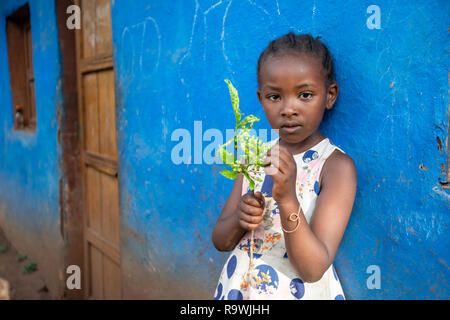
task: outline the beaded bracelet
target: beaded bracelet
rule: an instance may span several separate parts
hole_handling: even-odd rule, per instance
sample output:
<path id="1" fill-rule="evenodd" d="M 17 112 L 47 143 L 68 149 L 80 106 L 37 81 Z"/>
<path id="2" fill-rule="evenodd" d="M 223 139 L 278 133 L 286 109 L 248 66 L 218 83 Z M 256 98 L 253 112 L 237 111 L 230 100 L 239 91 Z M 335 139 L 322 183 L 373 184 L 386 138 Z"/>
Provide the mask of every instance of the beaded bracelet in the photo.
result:
<path id="1" fill-rule="evenodd" d="M 289 215 L 288 220 L 293 221 L 297 221 L 297 223 L 296 227 L 292 230 L 287 230 L 282 227 L 284 226 L 281 226 L 282 230 L 286 233 L 291 233 L 297 230 L 300 224 L 300 216 L 301 206 L 299 203 L 299 208 L 297 213 L 294 212 Z"/>

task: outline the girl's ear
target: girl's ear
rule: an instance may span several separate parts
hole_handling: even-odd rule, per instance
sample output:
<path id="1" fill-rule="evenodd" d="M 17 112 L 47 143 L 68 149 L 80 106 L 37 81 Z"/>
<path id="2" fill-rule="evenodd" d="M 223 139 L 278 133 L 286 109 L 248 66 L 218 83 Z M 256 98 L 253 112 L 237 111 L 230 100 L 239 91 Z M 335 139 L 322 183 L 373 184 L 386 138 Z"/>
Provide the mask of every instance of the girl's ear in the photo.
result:
<path id="1" fill-rule="evenodd" d="M 328 88 L 326 105 L 326 109 L 328 110 L 332 109 L 336 101 L 339 94 L 339 87 L 336 81 L 335 80 Z"/>
<path id="2" fill-rule="evenodd" d="M 257 89 L 256 91 L 258 99 L 261 105 L 262 105 L 262 94 L 260 90 L 261 89 Z"/>

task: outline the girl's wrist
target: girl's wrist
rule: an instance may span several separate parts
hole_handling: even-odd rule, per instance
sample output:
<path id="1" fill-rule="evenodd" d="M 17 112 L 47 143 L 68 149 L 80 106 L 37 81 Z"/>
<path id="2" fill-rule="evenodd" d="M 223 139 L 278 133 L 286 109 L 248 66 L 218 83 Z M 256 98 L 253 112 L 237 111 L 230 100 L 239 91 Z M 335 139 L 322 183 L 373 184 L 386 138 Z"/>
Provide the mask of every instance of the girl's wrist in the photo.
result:
<path id="1" fill-rule="evenodd" d="M 280 213 L 281 216 L 285 218 L 288 217 L 291 212 L 297 212 L 300 205 L 300 204 L 297 199 L 291 199 L 291 200 L 279 203 L 278 204 L 277 202 Z"/>
<path id="2" fill-rule="evenodd" d="M 280 215 L 281 225 L 284 232 L 290 233 L 289 230 L 296 230 L 300 222 L 300 218 L 299 216 L 303 214 L 299 201 L 296 199 L 288 202 L 283 202 L 285 203 L 278 204 Z"/>
<path id="3" fill-rule="evenodd" d="M 295 193 L 291 195 L 287 196 L 286 197 L 282 199 L 276 200 L 279 207 L 282 206 L 284 207 L 294 205 L 298 203 L 298 199 Z"/>

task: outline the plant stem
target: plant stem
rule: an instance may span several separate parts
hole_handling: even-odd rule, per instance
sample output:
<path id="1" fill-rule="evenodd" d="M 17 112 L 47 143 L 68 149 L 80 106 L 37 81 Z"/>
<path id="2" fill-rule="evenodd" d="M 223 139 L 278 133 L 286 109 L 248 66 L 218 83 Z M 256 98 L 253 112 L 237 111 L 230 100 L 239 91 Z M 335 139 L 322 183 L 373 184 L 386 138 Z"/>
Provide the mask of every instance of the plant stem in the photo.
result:
<path id="1" fill-rule="evenodd" d="M 251 231 L 250 246 L 250 257 L 249 270 L 250 276 L 254 266 L 253 263 L 253 254 L 254 236 L 254 230 Z M 237 147 L 237 136 L 235 133 L 234 142 L 234 147 L 236 155 L 236 160 L 237 158 L 238 163 L 240 163 L 239 158 Z M 248 172 L 246 169 L 248 168 L 243 168 L 243 171 Z M 253 195 L 254 195 L 254 190 L 251 190 Z M 235 132 L 237 132 L 237 127 L 236 130 Z"/>
<path id="2" fill-rule="evenodd" d="M 253 263 L 253 255 L 254 237 L 254 230 L 251 231 L 250 246 L 250 256 L 249 271 L 251 275 L 251 271 L 253 271 L 254 264 Z M 252 190 L 252 194 L 254 195 L 254 190 Z"/>

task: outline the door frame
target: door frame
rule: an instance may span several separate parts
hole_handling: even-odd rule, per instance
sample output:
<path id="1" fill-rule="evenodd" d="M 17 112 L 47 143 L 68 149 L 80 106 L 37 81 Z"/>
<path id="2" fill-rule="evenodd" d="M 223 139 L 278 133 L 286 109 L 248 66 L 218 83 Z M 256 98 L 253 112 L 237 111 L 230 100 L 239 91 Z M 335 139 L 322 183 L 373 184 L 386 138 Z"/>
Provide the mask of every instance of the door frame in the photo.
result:
<path id="1" fill-rule="evenodd" d="M 85 286 L 81 284 L 81 289 L 69 289 L 66 284 L 67 279 L 71 274 L 66 273 L 67 267 L 71 265 L 79 266 L 84 271 L 84 239 L 83 208 L 82 185 L 80 150 L 80 140 L 78 98 L 75 32 L 66 27 L 67 13 L 67 7 L 74 4 L 74 0 L 54 0 L 57 22 L 59 47 L 61 52 L 61 72 L 63 103 L 61 107 L 60 120 L 58 131 L 58 142 L 61 146 L 62 151 L 61 164 L 62 173 L 59 182 L 59 188 L 60 232 L 64 242 L 62 279 L 64 279 L 63 288 L 63 299 L 83 299 L 85 295 Z M 84 275 L 81 271 L 81 280 Z"/>
<path id="2" fill-rule="evenodd" d="M 93 240 L 97 240 L 95 244 L 101 248 L 103 252 L 107 252 L 109 257 L 115 257 L 115 260 L 120 260 L 120 242 L 119 245 L 119 255 L 104 241 L 101 236 L 92 230 L 88 230 L 87 224 L 89 215 L 87 206 L 86 185 L 86 163 L 95 168 L 111 176 L 118 177 L 118 166 L 117 161 L 113 161 L 104 156 L 93 154 L 86 150 L 86 142 L 84 134 L 84 122 L 85 116 L 83 90 L 83 74 L 108 69 L 114 70 L 113 57 L 113 53 L 105 55 L 100 55 L 93 58 L 84 58 L 81 62 L 83 49 L 81 30 L 75 30 L 75 42 L 76 77 L 78 105 L 77 103 L 79 124 L 79 141 L 80 155 L 79 160 L 81 176 L 81 186 L 83 202 L 82 209 L 83 249 L 84 264 L 83 267 L 84 272 L 83 283 L 84 290 L 83 294 L 85 299 L 89 299 L 92 288 L 92 284 L 90 280 L 92 273 L 90 269 L 91 263 L 89 252 L 89 242 L 94 244 Z M 123 298 L 122 271 L 120 277 L 121 298 Z M 78 6 L 82 11 L 81 0 L 72 0 Z M 120 196 L 118 209 L 120 214 Z M 81 19 L 81 28 L 84 23 Z M 117 130 L 117 120 L 116 122 L 115 130 Z M 117 109 L 116 103 L 113 110 Z M 120 226 L 119 228 L 119 239 L 120 237 Z M 111 1 L 109 1 L 110 6 L 111 11 Z M 119 196 L 120 194 L 120 185 L 119 187 Z M 119 227 L 120 225 L 120 217 L 119 219 Z M 121 262 L 120 264 L 120 272 L 121 270 Z"/>

